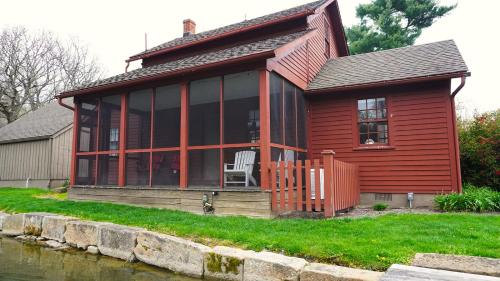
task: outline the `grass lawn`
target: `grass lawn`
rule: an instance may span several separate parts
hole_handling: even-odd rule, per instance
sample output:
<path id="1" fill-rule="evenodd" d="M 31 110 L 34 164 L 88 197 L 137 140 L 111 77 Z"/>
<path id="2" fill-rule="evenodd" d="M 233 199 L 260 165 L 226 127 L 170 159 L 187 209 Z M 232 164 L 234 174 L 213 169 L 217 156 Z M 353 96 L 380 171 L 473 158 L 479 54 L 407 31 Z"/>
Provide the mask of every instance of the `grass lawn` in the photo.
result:
<path id="1" fill-rule="evenodd" d="M 177 211 L 144 208 L 105 203 L 69 201 L 60 196 L 55 196 L 48 192 L 36 189 L 0 189 L 0 210 L 11 212 L 22 212 L 43 211 L 75 216 L 85 219 L 142 227 L 155 231 L 186 237 L 210 245 L 215 244 L 234 245 L 248 249 L 259 250 L 265 249 L 303 257 L 313 260 L 376 270 L 384 270 L 394 263 L 409 263 L 416 252 L 429 252 L 471 255 L 500 258 L 500 216 L 462 213 L 421 215 L 416 214 L 386 215 L 374 218 L 314 220 L 296 219 L 270 220 L 239 217 L 225 217 L 203 216 Z"/>

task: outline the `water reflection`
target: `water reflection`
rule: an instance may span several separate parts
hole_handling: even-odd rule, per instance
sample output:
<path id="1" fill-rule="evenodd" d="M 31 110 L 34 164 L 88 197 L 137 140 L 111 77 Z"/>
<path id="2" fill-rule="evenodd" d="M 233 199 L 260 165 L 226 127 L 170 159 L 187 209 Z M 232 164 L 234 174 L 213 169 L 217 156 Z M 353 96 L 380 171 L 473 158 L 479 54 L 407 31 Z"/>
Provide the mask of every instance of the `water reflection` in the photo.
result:
<path id="1" fill-rule="evenodd" d="M 106 281 L 110 280 L 131 281 L 166 281 L 195 281 L 200 279 L 189 278 L 173 274 L 169 272 L 141 263 L 130 264 L 120 260 L 104 256 L 98 256 L 75 250 L 67 252 L 57 251 L 52 249 L 29 244 L 22 243 L 13 239 L 0 237 L 0 280 L 17 280 L 21 281 L 36 280 L 57 281 L 62 280 L 67 281 L 76 280 L 81 281 L 89 280 Z"/>

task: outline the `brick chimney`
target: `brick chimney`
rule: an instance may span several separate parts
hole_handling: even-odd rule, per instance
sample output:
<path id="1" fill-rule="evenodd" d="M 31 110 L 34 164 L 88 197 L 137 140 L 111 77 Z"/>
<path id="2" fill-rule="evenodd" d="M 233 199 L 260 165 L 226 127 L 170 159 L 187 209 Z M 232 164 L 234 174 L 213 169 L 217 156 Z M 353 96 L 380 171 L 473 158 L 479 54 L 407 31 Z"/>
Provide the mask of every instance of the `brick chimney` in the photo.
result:
<path id="1" fill-rule="evenodd" d="M 195 34 L 196 33 L 195 28 L 196 30 L 196 24 L 193 20 L 189 19 L 185 19 L 183 22 L 183 37 L 184 37 Z"/>

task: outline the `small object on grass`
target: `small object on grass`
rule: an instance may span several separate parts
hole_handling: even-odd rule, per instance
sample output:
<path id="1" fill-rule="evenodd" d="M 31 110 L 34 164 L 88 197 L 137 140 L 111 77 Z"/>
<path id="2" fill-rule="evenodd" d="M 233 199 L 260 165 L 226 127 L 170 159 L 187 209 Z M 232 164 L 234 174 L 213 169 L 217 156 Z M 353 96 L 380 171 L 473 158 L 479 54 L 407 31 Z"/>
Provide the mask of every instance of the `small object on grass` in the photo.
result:
<path id="1" fill-rule="evenodd" d="M 380 203 L 378 203 L 374 205 L 373 208 L 376 211 L 383 211 L 387 209 L 388 207 L 388 205 L 386 204 Z"/>

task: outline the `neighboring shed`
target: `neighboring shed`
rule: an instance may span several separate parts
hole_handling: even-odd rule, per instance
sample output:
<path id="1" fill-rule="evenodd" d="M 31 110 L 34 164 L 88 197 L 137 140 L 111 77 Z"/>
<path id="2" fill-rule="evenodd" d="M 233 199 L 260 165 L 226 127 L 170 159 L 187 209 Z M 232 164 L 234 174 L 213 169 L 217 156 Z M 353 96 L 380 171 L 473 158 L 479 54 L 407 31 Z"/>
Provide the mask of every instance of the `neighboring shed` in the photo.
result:
<path id="1" fill-rule="evenodd" d="M 47 187 L 54 187 L 62 185 L 69 177 L 71 153 L 73 112 L 53 102 L 35 111 L 29 113 L 12 123 L 0 128 L 0 186 L 22 187 L 26 186 Z"/>

